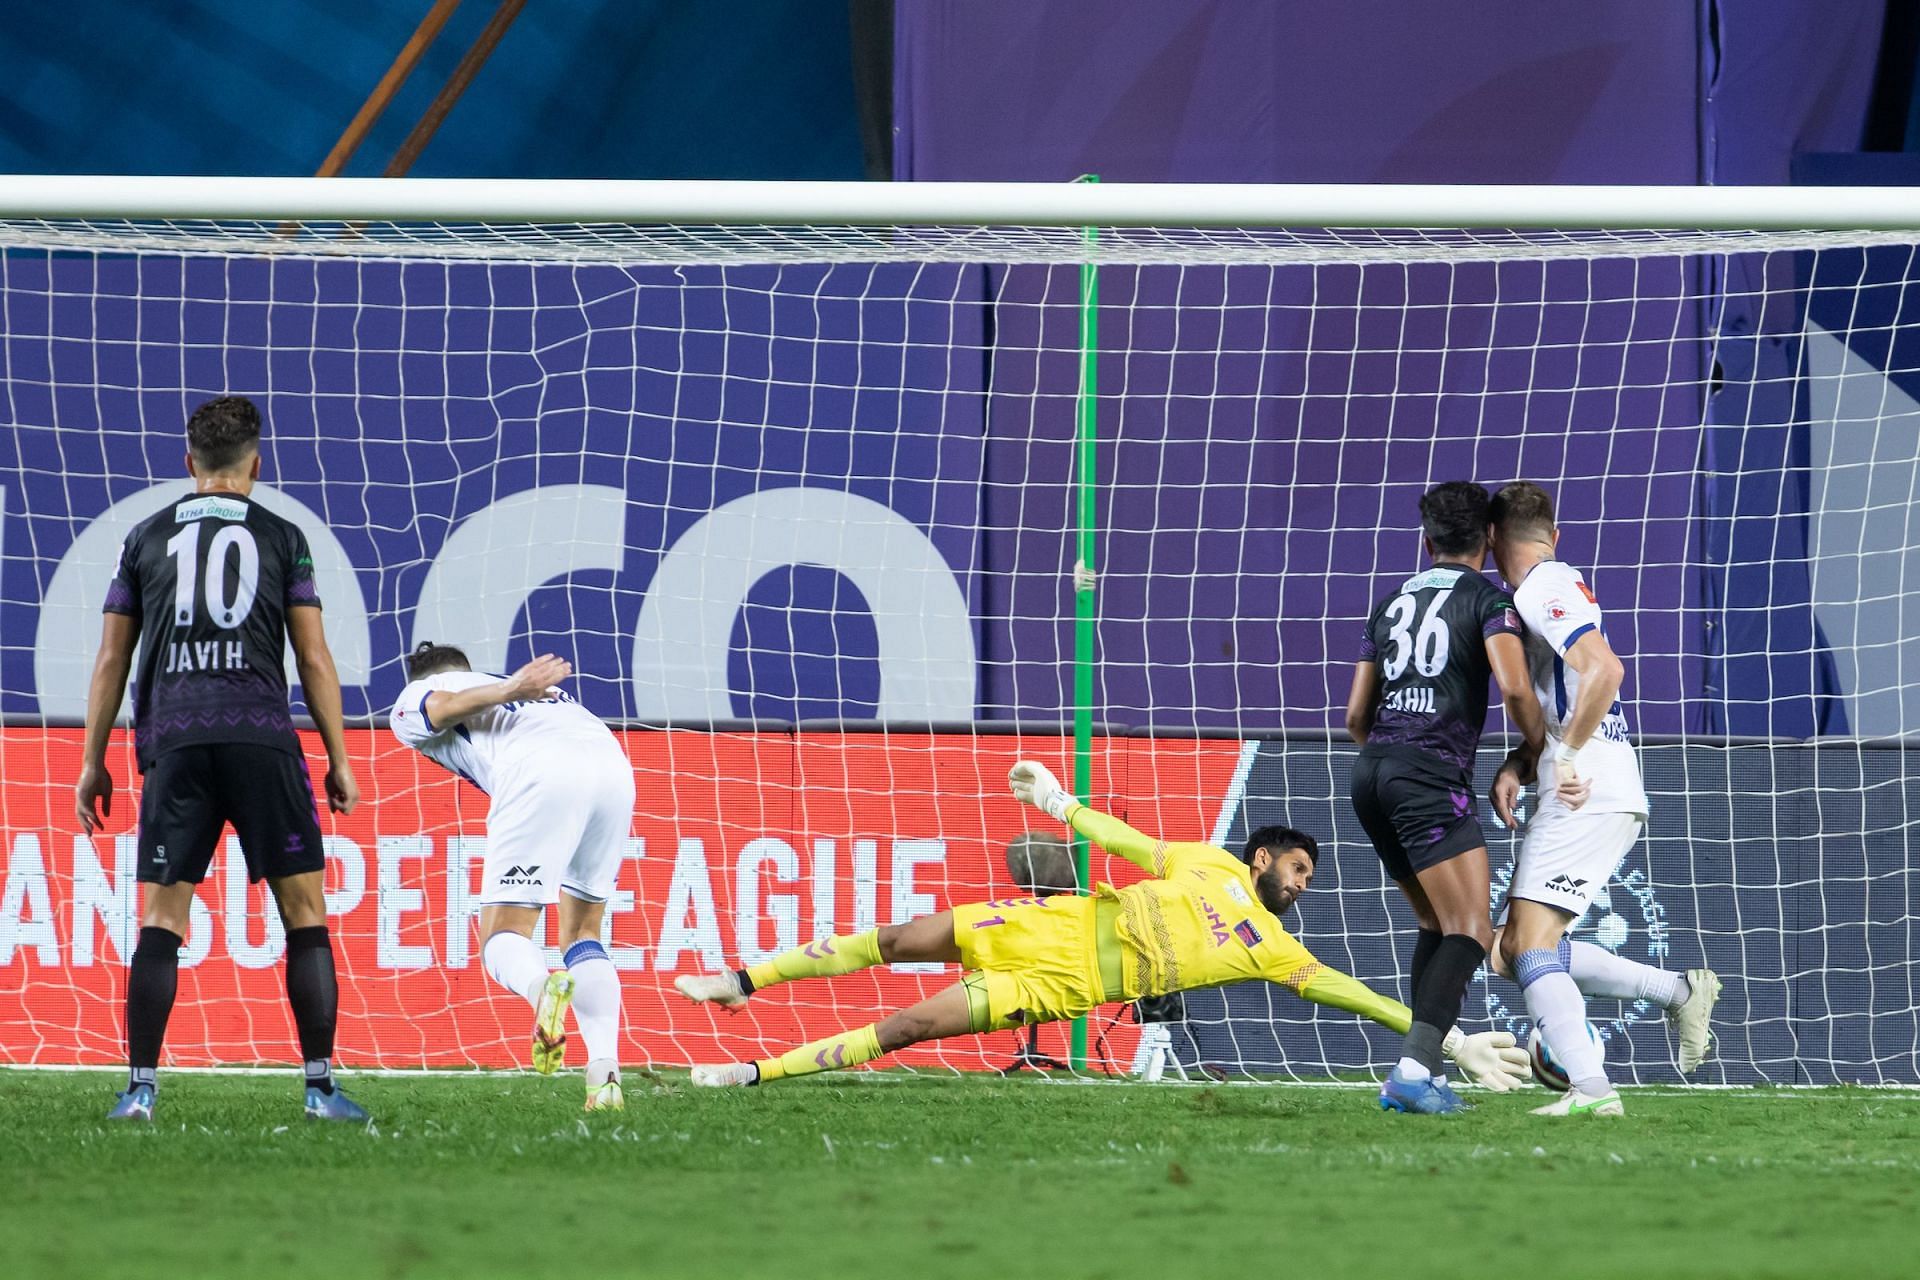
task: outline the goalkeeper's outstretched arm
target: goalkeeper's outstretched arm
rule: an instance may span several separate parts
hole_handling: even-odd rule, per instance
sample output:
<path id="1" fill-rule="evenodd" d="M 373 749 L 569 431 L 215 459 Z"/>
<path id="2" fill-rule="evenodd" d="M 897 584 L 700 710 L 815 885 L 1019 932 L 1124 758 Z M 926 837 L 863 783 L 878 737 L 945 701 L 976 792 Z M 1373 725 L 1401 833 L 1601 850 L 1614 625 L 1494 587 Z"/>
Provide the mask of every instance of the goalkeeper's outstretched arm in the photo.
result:
<path id="1" fill-rule="evenodd" d="M 1403 1035 L 1411 1025 L 1411 1011 L 1401 1002 L 1379 994 L 1355 978 L 1323 966 L 1310 959 L 1279 981 L 1305 999 L 1314 1003 L 1355 1013 Z M 1522 1086 L 1528 1069 L 1526 1051 L 1517 1047 L 1512 1035 L 1503 1031 L 1488 1031 L 1469 1036 L 1456 1024 L 1442 1043 L 1443 1052 L 1477 1083 L 1494 1091 L 1503 1092 Z"/>
<path id="2" fill-rule="evenodd" d="M 1307 1001 L 1357 1014 L 1403 1035 L 1411 1025 L 1411 1010 L 1397 1000 L 1379 994 L 1357 979 L 1312 961 L 1286 977 L 1282 983 Z"/>
<path id="3" fill-rule="evenodd" d="M 1016 798 L 1040 809 L 1071 827 L 1110 854 L 1122 857 L 1154 876 L 1162 876 L 1163 870 L 1155 856 L 1162 842 L 1139 831 L 1120 819 L 1090 808 L 1069 794 L 1046 766 L 1032 761 L 1020 761 L 1010 770 L 1009 781 Z"/>

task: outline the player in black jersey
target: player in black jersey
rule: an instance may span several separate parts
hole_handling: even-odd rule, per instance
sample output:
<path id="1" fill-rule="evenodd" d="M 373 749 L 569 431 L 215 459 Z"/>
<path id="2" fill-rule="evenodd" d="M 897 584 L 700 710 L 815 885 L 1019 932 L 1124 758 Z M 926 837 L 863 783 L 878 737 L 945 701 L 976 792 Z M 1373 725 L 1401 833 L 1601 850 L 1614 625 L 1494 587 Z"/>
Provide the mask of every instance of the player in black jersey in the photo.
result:
<path id="1" fill-rule="evenodd" d="M 260 470 L 258 410 L 246 398 L 229 396 L 203 403 L 189 419 L 187 467 L 197 489 L 138 525 L 128 537 L 104 606 L 103 640 L 91 680 L 77 813 L 89 835 L 110 815 L 114 784 L 104 758 L 139 639 L 145 640 L 133 693 L 136 758 L 145 780 L 140 804 L 137 877 L 144 885 L 140 935 L 130 966 L 126 1000 L 130 1080 L 109 1118 L 152 1119 L 159 1054 L 177 986 L 178 953 L 187 930 L 194 889 L 204 878 L 223 826 L 233 824 L 252 880 L 268 879 L 285 927 L 287 992 L 305 1060 L 306 1113 L 315 1118 L 364 1121 L 367 1113 L 335 1087 L 330 1067 L 339 995 L 322 891 L 323 850 L 309 770 L 291 720 L 283 657 L 290 638 L 307 703 L 328 752 L 327 798 L 335 812 L 350 813 L 360 794 L 346 753 L 339 680 L 326 642 L 308 542 L 300 529 L 250 500 Z"/>
<path id="2" fill-rule="evenodd" d="M 1351 777 L 1352 803 L 1381 860 L 1413 908 L 1419 930 L 1410 965 L 1413 1019 L 1400 1059 L 1380 1093 L 1381 1107 L 1397 1111 L 1446 1112 L 1466 1106 L 1438 1077 L 1442 1042 L 1457 1020 L 1467 986 L 1491 944 L 1488 858 L 1485 838 L 1474 810 L 1473 761 L 1485 723 L 1490 675 L 1498 680 L 1510 718 L 1525 738 L 1509 760 L 1529 775 L 1544 742 L 1544 718 L 1532 688 L 1514 601 L 1479 572 L 1487 553 L 1489 496 L 1483 487 L 1469 482 L 1448 482 L 1429 490 L 1420 501 L 1425 548 L 1433 563 L 1379 603 L 1368 620 L 1346 710 L 1347 731 L 1362 747 Z"/>

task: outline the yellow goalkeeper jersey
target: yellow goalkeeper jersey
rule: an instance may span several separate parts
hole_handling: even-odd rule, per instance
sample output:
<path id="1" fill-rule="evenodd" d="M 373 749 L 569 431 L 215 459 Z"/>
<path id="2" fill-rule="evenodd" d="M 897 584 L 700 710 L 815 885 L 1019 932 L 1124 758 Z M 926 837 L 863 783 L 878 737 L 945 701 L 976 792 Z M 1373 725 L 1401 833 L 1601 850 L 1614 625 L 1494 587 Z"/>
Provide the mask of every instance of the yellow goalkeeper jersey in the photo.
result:
<path id="1" fill-rule="evenodd" d="M 1322 965 L 1257 899 L 1249 867 L 1227 850 L 1201 843 L 1170 844 L 1148 838 L 1121 820 L 1076 803 L 1068 805 L 1066 817 L 1071 826 L 1110 853 L 1129 859 L 1153 877 L 1122 889 L 1099 884 L 1096 897 L 1118 903 L 1119 915 L 1114 925 L 1122 951 L 1122 996 L 1127 999 L 1251 980 L 1264 980 L 1284 985 L 1310 1001 L 1355 1012 L 1402 1033 L 1411 1025 L 1411 1013 L 1404 1004 L 1375 992 L 1348 975 Z"/>
<path id="2" fill-rule="evenodd" d="M 1299 990 L 1319 967 L 1311 953 L 1258 901 L 1248 867 L 1227 851 L 1204 844 L 1159 844 L 1152 852 L 1156 877 L 1122 889 L 1100 884 L 1097 895 L 1116 899 L 1121 907 L 1116 927 L 1125 952 L 1124 977 L 1128 999 L 1263 978 Z"/>

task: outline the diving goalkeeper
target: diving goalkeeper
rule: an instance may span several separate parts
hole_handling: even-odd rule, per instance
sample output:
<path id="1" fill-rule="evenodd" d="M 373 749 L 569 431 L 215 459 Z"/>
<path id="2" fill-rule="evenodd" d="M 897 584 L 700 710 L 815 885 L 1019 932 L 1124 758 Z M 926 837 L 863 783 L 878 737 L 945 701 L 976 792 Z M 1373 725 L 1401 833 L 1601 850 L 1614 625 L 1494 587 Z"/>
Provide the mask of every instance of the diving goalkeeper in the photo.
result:
<path id="1" fill-rule="evenodd" d="M 1319 851 L 1312 837 L 1281 826 L 1254 831 L 1241 857 L 1207 844 L 1168 844 L 1078 803 L 1040 763 L 1021 760 L 1010 772 L 1012 792 L 1153 877 L 1120 890 L 1102 883 L 1093 896 L 1021 897 L 963 906 L 905 923 L 817 941 L 738 971 L 678 977 L 674 986 L 689 999 L 737 1008 L 766 987 L 798 979 L 839 975 L 886 963 L 955 962 L 966 970 L 959 984 L 877 1022 L 808 1044 L 767 1060 L 694 1067 L 691 1080 L 702 1087 L 742 1086 L 855 1066 L 917 1042 L 1080 1016 L 1101 1004 L 1256 979 L 1282 984 L 1309 1001 L 1354 1012 L 1404 1034 L 1410 1025 L 1410 1009 L 1317 961 L 1279 922 L 1311 880 Z M 1476 1082 L 1500 1092 L 1519 1086 L 1528 1068 L 1526 1055 L 1504 1031 L 1464 1036 L 1456 1027 L 1443 1049 Z"/>

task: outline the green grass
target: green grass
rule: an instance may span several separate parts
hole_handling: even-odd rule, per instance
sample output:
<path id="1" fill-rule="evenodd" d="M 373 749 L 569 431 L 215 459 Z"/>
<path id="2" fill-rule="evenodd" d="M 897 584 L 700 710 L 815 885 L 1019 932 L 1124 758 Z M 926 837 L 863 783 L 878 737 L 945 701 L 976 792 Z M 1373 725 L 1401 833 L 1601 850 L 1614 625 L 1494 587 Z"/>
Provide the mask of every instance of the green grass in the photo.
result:
<path id="1" fill-rule="evenodd" d="M 1523 1113 L 1543 1095 L 1486 1099 L 1476 1114 L 1437 1120 L 1383 1115 L 1364 1091 L 1283 1086 L 1156 1087 L 975 1079 L 851 1076 L 716 1093 L 630 1073 L 625 1116 L 582 1118 L 576 1077 L 359 1077 L 350 1088 L 377 1116 L 372 1131 L 304 1123 L 291 1077 L 172 1075 L 163 1080 L 159 1123 L 149 1129 L 106 1126 L 115 1076 L 0 1070 L 0 1252 L 6 1276 L 409 1277 L 904 1277 L 1285 1276 L 1298 1278 L 1491 1275 L 1518 1269 L 1560 1280 L 1577 1278 L 1911 1276 L 1920 1210 L 1920 1095 L 1869 1091 L 1632 1093 L 1624 1122 L 1543 1122 Z"/>

